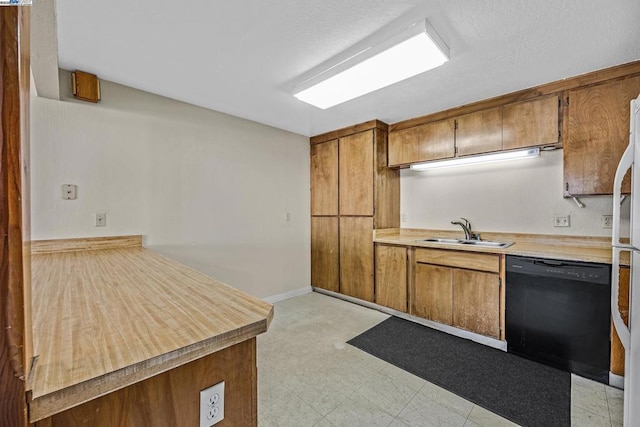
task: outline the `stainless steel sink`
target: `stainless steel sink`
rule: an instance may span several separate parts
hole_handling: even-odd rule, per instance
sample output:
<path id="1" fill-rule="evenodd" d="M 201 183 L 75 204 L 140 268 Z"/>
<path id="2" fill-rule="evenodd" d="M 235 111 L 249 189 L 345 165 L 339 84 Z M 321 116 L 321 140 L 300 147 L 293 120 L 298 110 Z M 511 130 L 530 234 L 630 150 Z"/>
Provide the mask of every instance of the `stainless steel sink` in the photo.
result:
<path id="1" fill-rule="evenodd" d="M 464 241 L 457 239 L 456 239 L 436 238 L 427 238 L 420 241 L 430 242 L 445 243 L 461 243 Z"/>
<path id="2" fill-rule="evenodd" d="M 514 244 L 511 242 L 500 242 L 484 240 L 468 240 L 460 239 L 438 238 L 429 238 L 425 239 L 418 240 L 418 242 L 443 243 L 446 244 L 469 245 L 483 247 L 506 248 Z"/>
<path id="3" fill-rule="evenodd" d="M 463 244 L 479 246 L 505 248 L 510 246 L 514 244 L 511 242 L 498 242 L 494 241 L 474 240 L 465 240 L 460 242 Z"/>

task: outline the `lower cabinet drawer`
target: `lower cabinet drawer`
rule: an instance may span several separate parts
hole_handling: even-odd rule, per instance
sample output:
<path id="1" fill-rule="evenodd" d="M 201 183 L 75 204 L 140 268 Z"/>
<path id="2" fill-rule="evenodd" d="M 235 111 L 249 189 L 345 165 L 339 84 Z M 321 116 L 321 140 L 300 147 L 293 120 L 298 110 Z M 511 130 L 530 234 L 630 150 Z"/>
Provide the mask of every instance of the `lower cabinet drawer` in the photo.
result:
<path id="1" fill-rule="evenodd" d="M 425 249 L 421 248 L 415 250 L 415 261 L 418 263 L 425 263 L 437 265 L 461 268 L 495 273 L 499 273 L 500 269 L 500 255 L 441 249 Z"/>

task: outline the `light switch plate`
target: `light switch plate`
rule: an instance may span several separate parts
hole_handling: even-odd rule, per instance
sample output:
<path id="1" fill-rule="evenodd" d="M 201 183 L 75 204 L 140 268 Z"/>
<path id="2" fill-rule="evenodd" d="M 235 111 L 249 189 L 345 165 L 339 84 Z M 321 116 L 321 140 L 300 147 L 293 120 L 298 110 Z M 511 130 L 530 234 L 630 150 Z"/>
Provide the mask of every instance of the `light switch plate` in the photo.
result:
<path id="1" fill-rule="evenodd" d="M 106 213 L 96 213 L 95 216 L 95 226 L 98 227 L 104 227 L 106 226 L 106 222 L 107 216 L 106 218 Z"/>
<path id="2" fill-rule="evenodd" d="M 225 382 L 223 381 L 200 392 L 200 427 L 211 427 L 224 419 L 224 394 Z"/>

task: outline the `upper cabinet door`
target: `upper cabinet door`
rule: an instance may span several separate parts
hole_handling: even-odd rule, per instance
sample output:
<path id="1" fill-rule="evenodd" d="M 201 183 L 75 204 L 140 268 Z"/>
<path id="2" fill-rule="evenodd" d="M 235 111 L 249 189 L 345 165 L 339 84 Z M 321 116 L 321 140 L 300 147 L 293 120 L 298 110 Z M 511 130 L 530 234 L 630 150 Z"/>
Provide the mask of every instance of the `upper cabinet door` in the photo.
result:
<path id="1" fill-rule="evenodd" d="M 559 96 L 552 96 L 509 105 L 503 107 L 503 149 L 507 150 L 534 146 L 559 144 Z"/>
<path id="2" fill-rule="evenodd" d="M 629 143 L 630 111 L 630 101 L 640 93 L 640 76 L 637 76 L 568 92 L 567 124 L 564 142 L 564 196 L 595 195 L 603 195 L 612 194 L 614 175 L 621 156 Z M 627 193 L 631 190 L 628 179 L 623 186 L 623 192 Z"/>
<path id="3" fill-rule="evenodd" d="M 340 215 L 352 215 L 369 216 L 373 215 L 374 166 L 373 131 L 366 131 L 339 139 L 339 195 L 340 203 L 339 207 Z"/>
<path id="4" fill-rule="evenodd" d="M 310 146 L 311 154 L 310 166 L 311 174 L 310 178 L 311 194 L 311 215 L 338 215 L 338 139 Z"/>
<path id="5" fill-rule="evenodd" d="M 444 120 L 395 131 L 389 133 L 389 166 L 393 166 L 404 165 L 412 163 L 453 157 L 455 154 L 455 124 L 454 120 Z"/>
<path id="6" fill-rule="evenodd" d="M 497 151 L 502 150 L 503 146 L 502 121 L 502 108 L 495 108 L 488 110 L 481 111 L 462 116 L 457 119 L 457 127 L 455 135 L 455 143 L 457 151 L 457 155 L 460 156 Z"/>

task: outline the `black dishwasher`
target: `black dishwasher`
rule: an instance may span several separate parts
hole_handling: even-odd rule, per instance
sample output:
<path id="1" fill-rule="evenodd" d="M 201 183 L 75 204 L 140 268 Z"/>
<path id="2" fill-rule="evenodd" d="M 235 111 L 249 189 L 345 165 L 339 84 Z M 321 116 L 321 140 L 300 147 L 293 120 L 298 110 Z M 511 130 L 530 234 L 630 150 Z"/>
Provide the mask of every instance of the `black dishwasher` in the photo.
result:
<path id="1" fill-rule="evenodd" d="M 588 378 L 608 384 L 610 356 L 610 288 L 611 266 L 606 264 L 562 261 L 514 256 L 506 256 L 506 307 L 505 332 L 508 351 Z"/>

